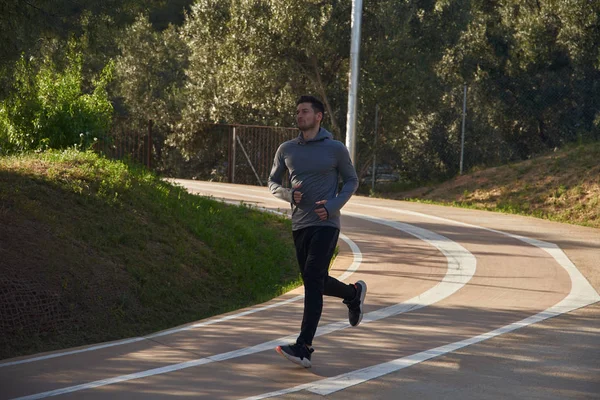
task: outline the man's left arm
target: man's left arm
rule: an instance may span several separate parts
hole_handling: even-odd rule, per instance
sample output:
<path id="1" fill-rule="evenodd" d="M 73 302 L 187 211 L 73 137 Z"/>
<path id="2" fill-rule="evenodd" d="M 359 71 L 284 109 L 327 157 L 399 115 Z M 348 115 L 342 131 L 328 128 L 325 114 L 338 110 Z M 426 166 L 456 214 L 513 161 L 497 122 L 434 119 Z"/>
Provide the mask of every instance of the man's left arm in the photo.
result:
<path id="1" fill-rule="evenodd" d="M 341 145 L 337 154 L 338 160 L 338 170 L 343 181 L 343 185 L 337 197 L 328 200 L 324 205 L 329 215 L 330 216 L 339 214 L 341 209 L 356 191 L 358 187 L 358 178 L 354 167 L 350 158 L 349 152 L 345 146 Z"/>

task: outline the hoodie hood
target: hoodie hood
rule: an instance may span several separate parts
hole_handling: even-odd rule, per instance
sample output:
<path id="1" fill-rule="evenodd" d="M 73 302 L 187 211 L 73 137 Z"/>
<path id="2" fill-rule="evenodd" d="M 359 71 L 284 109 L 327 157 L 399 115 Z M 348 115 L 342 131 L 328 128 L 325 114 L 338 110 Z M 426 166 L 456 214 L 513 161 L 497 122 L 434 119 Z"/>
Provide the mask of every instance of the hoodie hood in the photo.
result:
<path id="1" fill-rule="evenodd" d="M 310 142 L 314 142 L 323 140 L 328 139 L 333 139 L 333 135 L 328 131 L 325 129 L 321 127 L 318 132 L 316 136 L 312 139 L 307 141 L 305 140 L 302 132 L 300 131 L 299 135 L 298 136 L 298 144 L 302 144 L 303 145 Z"/>

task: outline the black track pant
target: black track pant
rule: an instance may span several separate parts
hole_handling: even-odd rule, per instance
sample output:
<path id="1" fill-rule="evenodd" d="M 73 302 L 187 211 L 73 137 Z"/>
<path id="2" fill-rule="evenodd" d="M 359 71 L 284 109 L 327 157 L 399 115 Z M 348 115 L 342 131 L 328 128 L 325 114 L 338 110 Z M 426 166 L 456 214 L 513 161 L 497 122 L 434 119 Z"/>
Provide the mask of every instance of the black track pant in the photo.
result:
<path id="1" fill-rule="evenodd" d="M 345 284 L 329 276 L 328 271 L 330 262 L 334 252 L 339 236 L 339 230 L 334 227 L 320 227 L 316 226 L 297 230 L 293 232 L 297 258 L 302 276 L 305 290 L 304 311 L 300 334 L 296 343 L 311 345 L 322 313 L 323 303 L 323 295 L 332 296 L 352 301 L 356 293 L 354 285 Z"/>

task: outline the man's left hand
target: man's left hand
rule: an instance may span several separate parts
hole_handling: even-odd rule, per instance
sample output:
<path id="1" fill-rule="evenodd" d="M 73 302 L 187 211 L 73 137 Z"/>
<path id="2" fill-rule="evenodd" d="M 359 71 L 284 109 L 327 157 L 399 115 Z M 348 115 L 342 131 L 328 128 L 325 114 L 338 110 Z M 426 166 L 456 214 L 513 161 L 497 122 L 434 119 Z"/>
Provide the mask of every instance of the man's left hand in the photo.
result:
<path id="1" fill-rule="evenodd" d="M 322 206 L 315 209 L 315 211 L 321 220 L 327 220 L 328 218 L 328 212 L 326 208 L 324 206 L 327 202 L 327 200 L 320 200 L 322 201 L 317 201 L 315 204 L 319 205 L 317 206 Z"/>

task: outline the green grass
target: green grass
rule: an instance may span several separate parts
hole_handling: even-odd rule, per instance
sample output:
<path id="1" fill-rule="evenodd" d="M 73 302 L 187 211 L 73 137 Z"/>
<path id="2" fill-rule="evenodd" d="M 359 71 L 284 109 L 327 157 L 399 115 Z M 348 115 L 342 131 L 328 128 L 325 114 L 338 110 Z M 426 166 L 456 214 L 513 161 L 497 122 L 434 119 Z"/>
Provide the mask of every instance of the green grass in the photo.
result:
<path id="1" fill-rule="evenodd" d="M 286 218 L 257 211 L 245 206 L 234 206 L 192 195 L 139 167 L 105 159 L 92 153 L 69 150 L 0 158 L 0 296 L 1 358 L 146 334 L 268 300 L 300 284 L 291 235 L 291 224 Z"/>
<path id="2" fill-rule="evenodd" d="M 387 198 L 454 206 L 530 216 L 579 225 L 600 228 L 600 209 L 598 205 L 600 197 L 600 142 L 577 145 L 570 145 L 559 151 L 550 153 L 530 160 L 487 169 L 475 168 L 469 173 L 441 183 L 428 185 L 420 188 L 381 186 L 373 196 Z"/>

